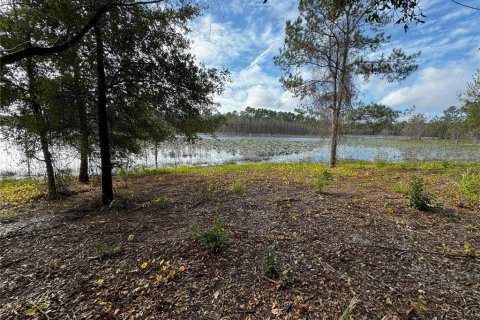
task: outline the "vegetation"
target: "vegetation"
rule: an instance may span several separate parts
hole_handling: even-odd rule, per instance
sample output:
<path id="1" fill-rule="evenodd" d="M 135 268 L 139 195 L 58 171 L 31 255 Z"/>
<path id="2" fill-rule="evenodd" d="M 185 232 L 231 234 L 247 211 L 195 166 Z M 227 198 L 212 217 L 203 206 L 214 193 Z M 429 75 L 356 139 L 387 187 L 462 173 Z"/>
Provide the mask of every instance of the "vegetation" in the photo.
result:
<path id="1" fill-rule="evenodd" d="M 466 197 L 471 200 L 480 200 L 480 171 L 470 170 L 466 170 L 461 174 L 461 178 L 456 182 L 462 195 Z"/>
<path id="2" fill-rule="evenodd" d="M 423 211 L 430 209 L 430 197 L 424 189 L 424 180 L 421 178 L 413 178 L 410 183 L 408 195 L 409 203 L 410 206 L 416 209 Z"/>
<path id="3" fill-rule="evenodd" d="M 99 243 L 96 249 L 96 255 L 94 258 L 98 259 L 103 260 L 109 259 L 114 257 L 119 253 L 120 249 L 109 244 L 105 243 Z"/>
<path id="4" fill-rule="evenodd" d="M 269 278 L 280 278 L 285 275 L 283 273 L 283 268 L 280 262 L 278 256 L 276 243 L 268 247 L 265 251 L 263 256 L 262 265 L 262 270 L 264 275 Z"/>
<path id="5" fill-rule="evenodd" d="M 213 253 L 218 253 L 225 249 L 228 243 L 229 238 L 227 233 L 222 223 L 217 219 L 214 223 L 212 227 L 201 230 L 195 223 L 191 227 L 192 238 L 197 241 L 198 241 Z"/>
<path id="6" fill-rule="evenodd" d="M 316 188 L 316 191 L 320 193 L 324 191 L 325 187 L 327 187 L 330 182 L 333 178 L 331 173 L 326 169 L 323 169 L 318 177 L 314 179 L 314 183 Z"/>
<path id="7" fill-rule="evenodd" d="M 372 59 L 373 54 L 390 40 L 379 30 L 388 22 L 380 19 L 371 24 L 367 22 L 366 17 L 370 11 L 369 3 L 365 1 L 346 1 L 344 5 L 336 6 L 330 2 L 321 2 L 309 0 L 300 1 L 299 8 L 300 16 L 294 21 L 287 21 L 285 31 L 286 35 L 284 46 L 280 51 L 280 55 L 275 58 L 275 63 L 283 70 L 285 75 L 281 79 L 282 84 L 296 96 L 316 108 L 331 109 L 331 120 L 332 126 L 330 156 L 330 166 L 334 167 L 337 162 L 337 147 L 340 130 L 340 124 L 341 114 L 350 108 L 355 99 L 356 84 L 359 77 L 367 79 L 372 75 L 380 75 L 384 77 L 390 82 L 403 80 L 418 67 L 413 63 L 420 53 L 407 54 L 400 49 L 393 49 L 390 55 L 383 54 L 377 59 Z M 314 77 L 308 77 L 302 76 L 302 71 L 310 70 Z M 370 59 L 364 59 L 368 55 Z"/>

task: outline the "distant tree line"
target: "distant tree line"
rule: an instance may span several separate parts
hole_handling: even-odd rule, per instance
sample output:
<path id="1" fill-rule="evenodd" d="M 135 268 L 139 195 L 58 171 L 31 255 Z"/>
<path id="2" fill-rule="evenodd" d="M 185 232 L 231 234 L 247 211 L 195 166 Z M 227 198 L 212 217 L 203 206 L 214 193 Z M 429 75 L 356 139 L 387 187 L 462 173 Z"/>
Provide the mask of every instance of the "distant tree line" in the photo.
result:
<path id="1" fill-rule="evenodd" d="M 461 107 L 451 106 L 444 110 L 442 114 L 429 119 L 423 113 L 413 113 L 414 109 L 399 111 L 385 105 L 376 103 L 365 105 L 346 111 L 342 116 L 340 130 L 342 135 L 369 135 L 404 136 L 419 140 L 423 137 L 429 137 L 459 141 L 464 140 L 480 141 L 480 103 L 467 103 Z M 302 109 L 296 109 L 292 112 L 275 111 L 263 108 L 256 108 L 248 107 L 242 112 L 233 111 L 225 114 L 226 122 L 218 131 L 222 133 L 245 135 L 251 134 L 270 135 L 320 135 L 325 136 L 329 134 L 331 124 L 328 112 L 313 112 Z"/>
<path id="2" fill-rule="evenodd" d="M 226 113 L 226 123 L 220 128 L 220 132 L 224 133 L 245 135 L 248 134 L 296 135 L 307 135 L 312 134 L 315 120 L 306 116 L 304 112 L 297 110 L 293 112 L 288 112 L 276 111 L 263 108 L 258 108 L 246 107 L 245 111 L 235 111 Z"/>

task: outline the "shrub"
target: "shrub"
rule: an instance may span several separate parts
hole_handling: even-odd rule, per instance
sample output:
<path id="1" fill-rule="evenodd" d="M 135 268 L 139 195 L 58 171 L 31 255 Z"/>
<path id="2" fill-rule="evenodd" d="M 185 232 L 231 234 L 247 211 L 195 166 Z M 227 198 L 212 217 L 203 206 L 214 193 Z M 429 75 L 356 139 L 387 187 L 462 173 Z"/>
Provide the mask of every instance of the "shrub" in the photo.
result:
<path id="1" fill-rule="evenodd" d="M 120 249 L 118 247 L 114 247 L 106 243 L 99 243 L 96 249 L 96 258 L 101 260 L 105 260 L 111 258 L 115 256 L 119 253 Z"/>
<path id="2" fill-rule="evenodd" d="M 277 248 L 275 244 L 272 244 L 274 245 L 269 246 L 264 253 L 263 257 L 262 266 L 262 270 L 264 275 L 269 278 L 277 278 L 282 277 L 283 273 L 282 267 L 278 259 L 277 254 Z"/>
<path id="3" fill-rule="evenodd" d="M 468 170 L 462 173 L 461 178 L 457 181 L 457 185 L 459 189 L 460 193 L 470 200 L 480 199 L 480 171 L 476 172 Z"/>
<path id="4" fill-rule="evenodd" d="M 242 181 L 238 180 L 237 180 L 231 185 L 230 190 L 236 193 L 240 193 L 244 191 L 244 187 Z"/>
<path id="5" fill-rule="evenodd" d="M 221 222 L 217 218 L 211 228 L 200 230 L 197 224 L 193 224 L 191 228 L 192 229 L 191 233 L 193 239 L 198 241 L 202 244 L 213 253 L 218 253 L 222 251 L 226 247 L 228 243 L 228 235 L 223 226 Z"/>
<path id="6" fill-rule="evenodd" d="M 316 188 L 316 191 L 320 193 L 324 191 L 325 187 L 328 186 L 328 185 L 332 179 L 332 174 L 327 170 L 325 169 L 324 168 L 318 177 L 314 179 L 314 184 Z"/>
<path id="7" fill-rule="evenodd" d="M 409 205 L 412 207 L 419 210 L 424 211 L 428 210 L 430 207 L 430 197 L 424 189 L 424 182 L 422 178 L 413 178 L 410 184 L 409 193 L 408 191 Z"/>
<path id="8" fill-rule="evenodd" d="M 164 195 L 163 195 L 158 198 L 152 201 L 154 204 L 162 208 L 166 207 L 170 201 L 170 199 L 168 196 Z"/>

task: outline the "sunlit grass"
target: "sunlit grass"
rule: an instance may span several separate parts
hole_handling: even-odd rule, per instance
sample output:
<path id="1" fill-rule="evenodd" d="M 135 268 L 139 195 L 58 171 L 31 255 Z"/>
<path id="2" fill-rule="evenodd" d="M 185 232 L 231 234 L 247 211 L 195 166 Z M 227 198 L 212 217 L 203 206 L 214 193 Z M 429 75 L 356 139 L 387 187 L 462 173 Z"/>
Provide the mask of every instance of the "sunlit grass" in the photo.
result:
<path id="1" fill-rule="evenodd" d="M 4 180 L 0 180 L 0 206 L 5 205 L 17 205 L 22 203 L 27 202 L 35 198 L 44 193 L 44 183 L 34 179 L 17 180 L 9 179 Z"/>
<path id="2" fill-rule="evenodd" d="M 119 175 L 140 176 L 144 176 L 164 174 L 173 174 L 194 173 L 206 175 L 211 175 L 224 174 L 232 172 L 265 171 L 294 172 L 301 172 L 309 176 L 318 174 L 322 170 L 328 168 L 328 164 L 322 163 L 303 162 L 295 163 L 272 163 L 266 162 L 264 163 L 230 164 L 210 166 L 195 166 L 191 167 L 185 166 L 170 168 L 146 169 L 138 169 L 130 171 L 122 171 Z M 342 161 L 334 168 L 330 169 L 333 174 L 348 176 L 355 176 L 359 174 L 358 170 L 391 171 L 399 170 L 416 171 L 441 171 L 446 173 L 451 172 L 459 172 L 465 169 L 476 169 L 480 170 L 480 163 L 461 163 L 449 162 L 448 167 L 442 162 L 407 162 L 397 163 L 382 161 L 379 164 L 378 160 L 373 162 L 363 161 Z"/>

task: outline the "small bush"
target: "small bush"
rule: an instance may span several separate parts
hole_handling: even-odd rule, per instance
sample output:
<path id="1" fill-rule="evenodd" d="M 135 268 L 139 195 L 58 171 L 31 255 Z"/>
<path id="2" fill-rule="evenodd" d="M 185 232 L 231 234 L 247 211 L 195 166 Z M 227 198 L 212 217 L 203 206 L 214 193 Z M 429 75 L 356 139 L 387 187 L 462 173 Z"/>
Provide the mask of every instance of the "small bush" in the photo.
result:
<path id="1" fill-rule="evenodd" d="M 475 200 L 480 199 L 480 171 L 476 172 L 468 170 L 461 174 L 461 178 L 457 181 L 457 185 L 459 189 L 460 193 L 470 200 Z"/>
<path id="2" fill-rule="evenodd" d="M 114 247 L 106 243 L 101 243 L 97 246 L 96 253 L 96 258 L 101 260 L 105 260 L 111 258 L 115 256 L 119 253 L 120 249 L 118 247 Z"/>
<path id="3" fill-rule="evenodd" d="M 410 184 L 409 192 L 408 193 L 409 205 L 414 208 L 423 211 L 427 211 L 430 207 L 430 197 L 424 189 L 424 183 L 423 179 L 419 178 L 413 178 Z"/>
<path id="4" fill-rule="evenodd" d="M 317 178 L 314 179 L 314 184 L 316 188 L 316 191 L 320 193 L 324 191 L 325 187 L 327 187 L 330 182 L 332 179 L 332 175 L 328 170 L 324 169 Z"/>
<path id="5" fill-rule="evenodd" d="M 230 190 L 236 193 L 240 193 L 244 191 L 244 186 L 242 182 L 243 181 L 237 180 L 231 185 Z"/>
<path id="6" fill-rule="evenodd" d="M 278 278 L 282 276 L 283 274 L 283 269 L 278 259 L 277 254 L 277 248 L 275 244 L 273 244 L 267 248 L 263 256 L 262 266 L 262 270 L 264 275 L 269 278 Z"/>
<path id="7" fill-rule="evenodd" d="M 210 228 L 200 230 L 197 224 L 193 224 L 191 228 L 191 233 L 194 240 L 198 241 L 202 244 L 213 253 L 218 253 L 222 251 L 226 247 L 228 243 L 228 235 L 224 228 L 222 224 L 219 220 L 215 220 L 214 225 Z"/>
<path id="8" fill-rule="evenodd" d="M 166 207 L 169 203 L 170 202 L 170 198 L 168 196 L 164 195 L 163 195 L 158 198 L 152 201 L 154 204 L 162 208 Z"/>

